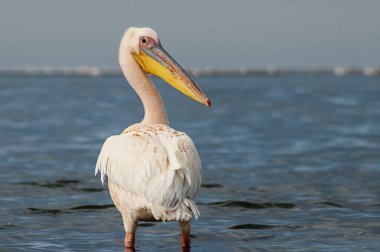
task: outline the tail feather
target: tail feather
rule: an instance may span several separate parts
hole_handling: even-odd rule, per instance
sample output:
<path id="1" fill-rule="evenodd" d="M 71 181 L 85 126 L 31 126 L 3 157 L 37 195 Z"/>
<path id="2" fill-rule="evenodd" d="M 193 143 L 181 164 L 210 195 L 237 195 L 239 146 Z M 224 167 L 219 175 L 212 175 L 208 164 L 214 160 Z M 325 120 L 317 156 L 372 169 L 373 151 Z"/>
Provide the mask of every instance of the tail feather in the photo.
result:
<path id="1" fill-rule="evenodd" d="M 193 200 L 185 199 L 184 198 L 184 203 L 190 208 L 193 215 L 194 215 L 195 219 L 198 219 L 200 215 L 200 213 L 194 201 Z"/>
<path id="2" fill-rule="evenodd" d="M 197 219 L 199 218 L 200 214 L 198 209 L 194 201 L 188 199 L 184 199 L 183 201 L 177 208 L 169 210 L 162 206 L 152 206 L 151 210 L 154 217 L 163 221 L 186 221 L 190 220 L 193 216 Z"/>

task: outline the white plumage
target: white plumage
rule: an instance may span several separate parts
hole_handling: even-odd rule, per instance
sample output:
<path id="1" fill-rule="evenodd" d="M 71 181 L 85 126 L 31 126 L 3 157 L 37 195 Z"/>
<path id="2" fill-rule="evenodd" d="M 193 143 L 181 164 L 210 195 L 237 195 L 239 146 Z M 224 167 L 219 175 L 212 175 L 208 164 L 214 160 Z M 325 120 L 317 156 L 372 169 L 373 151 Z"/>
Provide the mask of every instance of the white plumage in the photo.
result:
<path id="1" fill-rule="evenodd" d="M 134 202 L 115 202 L 116 206 L 123 204 L 128 204 L 130 210 L 136 212 L 140 209 L 148 209 L 156 220 L 169 221 L 189 221 L 193 215 L 198 218 L 199 212 L 195 204 L 196 195 L 201 183 L 201 163 L 196 149 L 192 141 L 185 133 L 177 131 L 163 124 L 147 125 L 136 124 L 126 129 L 122 134 L 109 137 L 103 146 L 96 165 L 96 173 L 100 171 L 102 182 L 107 175 L 109 180 L 122 190 L 134 195 Z"/>

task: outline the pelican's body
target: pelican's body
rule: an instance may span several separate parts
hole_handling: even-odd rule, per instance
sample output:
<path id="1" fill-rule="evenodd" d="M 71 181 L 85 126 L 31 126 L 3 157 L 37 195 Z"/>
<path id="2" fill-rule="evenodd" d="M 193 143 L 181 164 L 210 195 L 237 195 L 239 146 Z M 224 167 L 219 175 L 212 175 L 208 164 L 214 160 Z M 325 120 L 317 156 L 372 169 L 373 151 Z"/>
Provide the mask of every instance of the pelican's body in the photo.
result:
<path id="1" fill-rule="evenodd" d="M 154 124 L 150 125 L 138 124 L 127 128 L 122 134 L 108 138 L 99 157 L 98 166 L 103 176 L 107 173 L 111 197 L 119 211 L 130 214 L 130 219 L 144 220 L 181 221 L 189 221 L 194 213 L 197 218 L 199 213 L 194 201 L 201 182 L 201 166 L 198 154 L 191 140 L 186 134 L 177 131 L 163 124 Z M 126 222 L 130 222 L 127 217 Z"/>
<path id="2" fill-rule="evenodd" d="M 152 73 L 162 78 L 185 94 L 196 100 L 209 106 L 210 102 L 206 96 L 197 85 L 169 55 L 162 49 L 156 33 L 152 29 L 146 28 L 129 28 L 125 34 L 120 45 L 119 60 L 123 73 L 140 98 L 144 106 L 145 113 L 143 121 L 133 125 L 124 130 L 122 134 L 109 137 L 103 146 L 96 165 L 96 172 L 101 172 L 102 183 L 107 175 L 110 194 L 113 201 L 122 216 L 126 234 L 125 243 L 126 247 L 134 247 L 135 232 L 138 221 L 180 221 L 182 232 L 181 247 L 190 247 L 190 222 L 192 217 L 198 218 L 199 212 L 195 203 L 196 195 L 201 183 L 201 163 L 196 149 L 191 139 L 184 133 L 170 128 L 162 99 L 151 80 L 147 77 L 146 73 Z"/>

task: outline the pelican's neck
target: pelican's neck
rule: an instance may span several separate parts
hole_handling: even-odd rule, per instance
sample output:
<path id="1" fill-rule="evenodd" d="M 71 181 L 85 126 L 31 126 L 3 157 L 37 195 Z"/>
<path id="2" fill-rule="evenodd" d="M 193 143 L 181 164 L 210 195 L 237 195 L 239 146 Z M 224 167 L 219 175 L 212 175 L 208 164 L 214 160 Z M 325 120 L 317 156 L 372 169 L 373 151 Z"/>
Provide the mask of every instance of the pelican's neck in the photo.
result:
<path id="1" fill-rule="evenodd" d="M 163 101 L 157 89 L 153 83 L 142 70 L 133 57 L 130 51 L 125 46 L 121 46 L 119 53 L 119 61 L 124 75 L 141 100 L 143 104 L 144 108 L 144 120 L 140 123 L 147 124 L 162 124 L 169 125 L 168 119 Z"/>

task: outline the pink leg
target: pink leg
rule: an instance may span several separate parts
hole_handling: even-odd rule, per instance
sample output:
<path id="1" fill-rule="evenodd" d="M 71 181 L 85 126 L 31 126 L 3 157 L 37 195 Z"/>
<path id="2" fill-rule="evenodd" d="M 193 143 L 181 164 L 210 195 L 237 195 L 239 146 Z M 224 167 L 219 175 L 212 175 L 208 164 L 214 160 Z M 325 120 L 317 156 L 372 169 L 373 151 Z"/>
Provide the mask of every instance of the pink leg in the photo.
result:
<path id="1" fill-rule="evenodd" d="M 190 248 L 190 225 L 191 225 L 190 221 L 182 221 L 184 222 L 180 222 L 181 230 L 181 247 L 182 249 L 186 249 Z"/>
<path id="2" fill-rule="evenodd" d="M 135 238 L 135 232 L 128 232 L 127 234 L 126 232 L 125 241 L 125 247 L 128 248 L 134 248 Z"/>
<path id="3" fill-rule="evenodd" d="M 190 233 L 184 232 L 182 232 L 181 239 L 181 247 L 184 248 L 190 248 Z"/>

